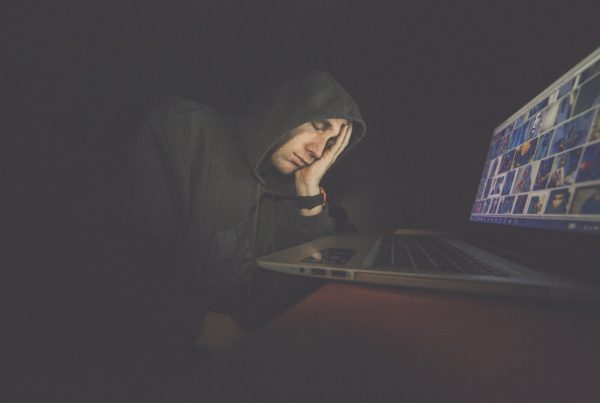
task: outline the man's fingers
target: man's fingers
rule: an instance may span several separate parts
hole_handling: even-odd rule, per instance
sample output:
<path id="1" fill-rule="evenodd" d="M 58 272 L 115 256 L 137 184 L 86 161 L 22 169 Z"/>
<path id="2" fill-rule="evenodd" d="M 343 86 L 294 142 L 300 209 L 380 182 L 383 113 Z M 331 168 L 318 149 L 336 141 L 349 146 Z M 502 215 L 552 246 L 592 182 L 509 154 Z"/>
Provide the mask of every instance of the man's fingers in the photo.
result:
<path id="1" fill-rule="evenodd" d="M 346 136 L 344 140 L 344 144 L 342 145 L 341 150 L 343 151 L 349 143 L 352 133 L 353 127 L 352 122 L 350 122 L 348 128 L 347 126 L 347 131 Z"/>
<path id="2" fill-rule="evenodd" d="M 321 158 L 322 159 L 329 159 L 334 158 L 334 157 L 339 149 L 342 145 L 345 133 L 346 133 L 345 126 L 347 125 L 342 125 L 339 133 L 332 145 L 330 147 L 326 147 Z"/>
<path id="3" fill-rule="evenodd" d="M 348 135 L 349 128 L 349 124 L 346 124 L 341 127 L 340 133 L 337 138 L 336 141 L 332 147 L 331 146 L 331 151 L 334 156 L 342 149 L 344 145 L 344 141 L 345 141 Z"/>
<path id="4" fill-rule="evenodd" d="M 327 164 L 327 169 L 333 164 L 349 143 L 350 138 L 352 130 L 352 124 L 351 122 L 342 126 L 339 134 L 334 144 L 330 148 L 325 150 L 320 160 Z"/>
<path id="5" fill-rule="evenodd" d="M 345 126 L 336 144 L 336 147 L 333 154 L 332 164 L 337 158 L 343 151 L 349 143 L 352 131 L 352 123 Z"/>

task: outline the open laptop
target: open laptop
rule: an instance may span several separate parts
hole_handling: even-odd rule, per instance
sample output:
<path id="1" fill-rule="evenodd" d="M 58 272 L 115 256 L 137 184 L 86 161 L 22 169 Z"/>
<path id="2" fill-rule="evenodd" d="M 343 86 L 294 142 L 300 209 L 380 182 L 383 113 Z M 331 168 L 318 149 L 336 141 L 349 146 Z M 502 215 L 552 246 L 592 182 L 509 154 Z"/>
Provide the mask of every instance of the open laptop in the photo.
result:
<path id="1" fill-rule="evenodd" d="M 398 230 L 389 235 L 341 234 L 320 239 L 256 259 L 261 268 L 297 275 L 400 286 L 510 295 L 519 295 L 578 300 L 600 300 L 600 131 L 600 47 L 494 129 L 478 189 L 474 190 L 475 199 L 470 217 L 469 229 L 463 234 L 417 229 Z"/>

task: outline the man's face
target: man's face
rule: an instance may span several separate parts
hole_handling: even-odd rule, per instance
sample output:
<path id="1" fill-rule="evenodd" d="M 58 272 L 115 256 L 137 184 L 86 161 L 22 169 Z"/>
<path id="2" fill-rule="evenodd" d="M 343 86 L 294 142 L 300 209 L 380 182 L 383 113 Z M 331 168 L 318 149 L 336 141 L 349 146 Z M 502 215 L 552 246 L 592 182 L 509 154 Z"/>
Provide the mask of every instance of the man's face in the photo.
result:
<path id="1" fill-rule="evenodd" d="M 271 155 L 270 160 L 277 170 L 283 174 L 289 174 L 310 164 L 321 157 L 325 149 L 331 147 L 335 142 L 338 135 L 340 134 L 342 126 L 349 122 L 345 119 L 325 119 L 321 120 L 308 122 L 301 125 L 292 130 L 289 139 L 284 143 L 275 149 Z"/>
<path id="2" fill-rule="evenodd" d="M 557 208 L 562 204 L 564 199 L 564 195 L 561 193 L 557 193 L 559 194 L 555 194 L 552 200 L 552 204 L 553 208 Z"/>

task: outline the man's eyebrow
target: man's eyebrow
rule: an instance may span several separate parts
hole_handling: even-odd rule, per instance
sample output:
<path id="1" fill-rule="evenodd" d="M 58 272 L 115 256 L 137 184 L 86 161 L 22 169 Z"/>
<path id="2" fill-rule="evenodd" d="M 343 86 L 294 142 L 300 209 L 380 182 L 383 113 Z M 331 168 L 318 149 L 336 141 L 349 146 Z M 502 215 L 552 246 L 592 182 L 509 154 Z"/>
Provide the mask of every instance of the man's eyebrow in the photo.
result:
<path id="1" fill-rule="evenodd" d="M 333 126 L 332 125 L 329 121 L 324 119 L 319 119 L 321 120 L 315 120 L 314 122 L 315 124 L 321 126 L 322 124 L 322 129 L 329 129 Z"/>

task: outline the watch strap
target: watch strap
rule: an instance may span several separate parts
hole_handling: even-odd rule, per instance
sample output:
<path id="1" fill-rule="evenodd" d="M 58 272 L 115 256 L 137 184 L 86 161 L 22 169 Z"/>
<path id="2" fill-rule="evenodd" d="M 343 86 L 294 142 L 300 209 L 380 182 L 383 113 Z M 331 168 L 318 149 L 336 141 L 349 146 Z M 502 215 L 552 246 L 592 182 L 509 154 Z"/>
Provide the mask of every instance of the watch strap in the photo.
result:
<path id="1" fill-rule="evenodd" d="M 296 204 L 298 208 L 303 209 L 311 209 L 320 205 L 321 206 L 325 207 L 327 203 L 326 193 L 324 189 L 320 186 L 320 194 L 313 196 L 296 196 Z"/>

